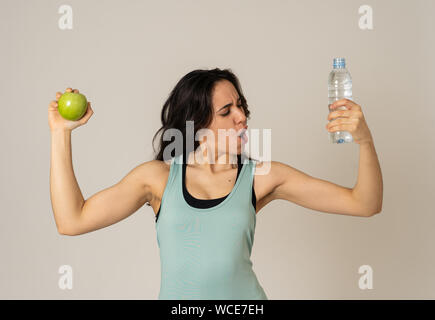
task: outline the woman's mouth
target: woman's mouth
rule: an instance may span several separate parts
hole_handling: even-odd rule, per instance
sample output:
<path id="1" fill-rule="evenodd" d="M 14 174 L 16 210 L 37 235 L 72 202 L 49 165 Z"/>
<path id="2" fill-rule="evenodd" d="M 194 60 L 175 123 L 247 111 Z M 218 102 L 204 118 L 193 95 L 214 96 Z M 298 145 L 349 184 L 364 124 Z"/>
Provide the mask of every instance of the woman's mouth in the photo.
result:
<path id="1" fill-rule="evenodd" d="M 248 138 L 246 134 L 246 129 L 242 129 L 241 133 L 238 136 L 243 144 L 246 144 L 248 142 Z"/>

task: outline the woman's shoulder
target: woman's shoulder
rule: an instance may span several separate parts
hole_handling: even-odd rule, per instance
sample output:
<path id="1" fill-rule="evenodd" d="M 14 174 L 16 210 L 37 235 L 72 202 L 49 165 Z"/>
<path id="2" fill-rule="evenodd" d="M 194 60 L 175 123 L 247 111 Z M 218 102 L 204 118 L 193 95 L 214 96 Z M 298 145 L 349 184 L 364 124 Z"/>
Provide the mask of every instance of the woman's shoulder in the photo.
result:
<path id="1" fill-rule="evenodd" d="M 149 161 L 143 162 L 140 166 L 140 178 L 150 189 L 153 196 L 151 202 L 149 203 L 154 204 L 157 200 L 161 199 L 162 194 L 169 176 L 172 159 L 169 161 L 156 160 L 154 159 Z"/>
<path id="2" fill-rule="evenodd" d="M 160 182 L 166 180 L 170 171 L 170 163 L 164 161 L 158 160 L 152 160 L 146 161 L 138 165 L 132 170 L 132 174 L 138 179 L 148 186 L 152 187 L 160 184 Z"/>
<path id="3" fill-rule="evenodd" d="M 288 167 L 293 168 L 287 164 L 284 163 L 279 161 L 269 160 L 265 160 L 259 159 L 261 160 L 255 160 L 253 161 L 255 168 L 256 166 L 256 170 L 255 175 L 259 175 L 280 176 Z"/>
<path id="4" fill-rule="evenodd" d="M 153 159 L 142 163 L 141 165 L 143 173 L 150 175 L 159 176 L 163 174 L 163 175 L 169 172 L 171 164 L 171 161 L 165 161 Z"/>

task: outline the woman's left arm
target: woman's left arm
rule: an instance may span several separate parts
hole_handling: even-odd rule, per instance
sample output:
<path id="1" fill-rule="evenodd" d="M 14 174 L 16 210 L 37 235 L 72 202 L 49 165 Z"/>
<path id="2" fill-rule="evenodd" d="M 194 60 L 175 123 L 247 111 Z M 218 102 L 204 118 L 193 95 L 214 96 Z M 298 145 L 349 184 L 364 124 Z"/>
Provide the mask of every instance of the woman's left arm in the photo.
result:
<path id="1" fill-rule="evenodd" d="M 331 111 L 327 119 L 335 119 L 328 123 L 327 128 L 329 132 L 346 130 L 352 134 L 354 142 L 360 144 L 360 153 L 358 179 L 354 188 L 349 188 L 321 179 L 313 177 L 288 165 L 275 161 L 271 161 L 271 169 L 266 180 L 267 190 L 272 190 L 265 197 L 260 199 L 258 207 L 262 207 L 272 200 L 279 199 L 287 200 L 299 205 L 318 211 L 349 215 L 369 217 L 382 211 L 383 185 L 381 172 L 372 137 L 364 118 L 361 107 L 354 102 L 346 99 L 342 99 L 335 102 L 330 106 L 331 110 L 344 105 L 346 110 Z"/>
<path id="2" fill-rule="evenodd" d="M 328 120 L 334 119 L 327 124 L 328 132 L 341 131 L 345 130 L 351 132 L 354 142 L 360 144 L 360 150 L 358 176 L 357 182 L 352 191 L 353 196 L 369 211 L 378 213 L 382 210 L 383 190 L 383 182 L 382 175 L 372 136 L 366 122 L 360 105 L 349 99 L 342 99 L 335 102 L 328 107 L 332 110 L 343 106 L 347 110 L 338 110 L 330 112 L 328 116 Z"/>

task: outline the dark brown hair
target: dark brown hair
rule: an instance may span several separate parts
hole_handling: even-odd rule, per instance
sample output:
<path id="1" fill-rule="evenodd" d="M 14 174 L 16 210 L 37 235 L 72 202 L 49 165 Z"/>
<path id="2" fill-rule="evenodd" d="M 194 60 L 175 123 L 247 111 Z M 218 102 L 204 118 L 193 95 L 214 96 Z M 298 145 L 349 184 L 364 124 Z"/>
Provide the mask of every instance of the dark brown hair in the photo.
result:
<path id="1" fill-rule="evenodd" d="M 246 99 L 243 93 L 238 79 L 231 69 L 223 69 L 216 68 L 211 70 L 203 70 L 199 69 L 190 72 L 181 78 L 169 95 L 163 106 L 161 113 L 161 118 L 162 126 L 155 134 L 152 141 L 153 148 L 155 155 L 154 159 L 163 161 L 163 152 L 166 146 L 173 142 L 163 140 L 163 133 L 168 129 L 176 129 L 180 130 L 183 136 L 183 153 L 186 154 L 186 139 L 191 137 L 186 137 L 186 121 L 194 121 L 194 138 L 198 130 L 208 127 L 213 119 L 214 111 L 212 103 L 212 95 L 215 85 L 218 81 L 227 80 L 233 84 L 241 99 L 241 105 L 248 120 L 250 117 L 250 113 Z M 154 141 L 160 132 L 160 137 L 157 152 L 154 147 Z M 199 145 L 199 141 L 194 140 L 194 151 Z M 179 155 L 173 154 L 174 157 Z"/>

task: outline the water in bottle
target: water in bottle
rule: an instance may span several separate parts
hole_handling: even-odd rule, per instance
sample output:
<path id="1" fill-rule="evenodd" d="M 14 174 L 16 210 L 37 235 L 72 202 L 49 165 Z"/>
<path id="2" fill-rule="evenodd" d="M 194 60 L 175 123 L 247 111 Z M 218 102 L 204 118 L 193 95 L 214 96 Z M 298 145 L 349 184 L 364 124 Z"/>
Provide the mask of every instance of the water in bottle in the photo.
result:
<path id="1" fill-rule="evenodd" d="M 349 72 L 346 68 L 345 58 L 333 58 L 333 68 L 329 75 L 328 82 L 328 97 L 329 101 L 328 105 L 338 100 L 345 98 L 352 100 L 352 80 L 351 76 Z M 353 138 L 351 134 L 347 131 L 336 131 L 334 132 L 329 132 L 329 135 L 331 143 L 348 143 L 353 142 Z M 338 110 L 344 110 L 348 109 L 344 106 L 335 108 L 334 110 L 327 109 L 331 112 Z M 330 120 L 331 121 L 337 118 L 335 118 Z"/>

